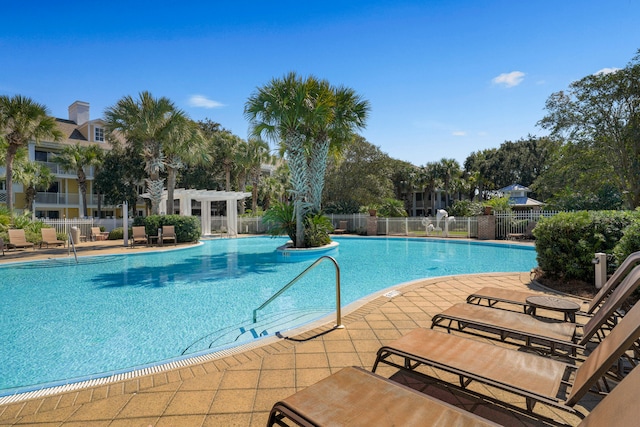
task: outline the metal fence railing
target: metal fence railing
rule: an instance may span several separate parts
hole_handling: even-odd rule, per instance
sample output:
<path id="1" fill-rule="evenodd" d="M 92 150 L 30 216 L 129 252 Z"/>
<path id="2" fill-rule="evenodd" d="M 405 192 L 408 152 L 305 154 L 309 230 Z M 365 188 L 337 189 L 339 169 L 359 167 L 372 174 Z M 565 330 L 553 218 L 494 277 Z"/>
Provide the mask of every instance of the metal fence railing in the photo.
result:
<path id="1" fill-rule="evenodd" d="M 561 212 L 562 211 L 541 211 L 530 210 L 526 211 L 498 211 L 494 212 L 496 224 L 496 239 L 506 239 L 511 234 L 525 234 L 531 229 L 530 224 L 533 226 L 543 217 L 551 217 Z"/>

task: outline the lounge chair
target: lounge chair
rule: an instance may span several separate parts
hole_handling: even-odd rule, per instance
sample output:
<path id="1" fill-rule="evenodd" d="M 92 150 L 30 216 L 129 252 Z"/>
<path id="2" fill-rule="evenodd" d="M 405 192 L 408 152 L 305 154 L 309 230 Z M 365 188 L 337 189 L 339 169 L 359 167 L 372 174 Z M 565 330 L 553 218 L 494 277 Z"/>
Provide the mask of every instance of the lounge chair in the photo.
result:
<path id="1" fill-rule="evenodd" d="M 146 233 L 146 230 L 144 226 L 135 226 L 133 227 L 132 228 L 132 238 L 131 236 L 132 247 L 135 247 L 135 244 L 138 243 L 148 244 L 148 237 Z"/>
<path id="2" fill-rule="evenodd" d="M 345 234 L 347 231 L 348 222 L 346 221 L 339 221 L 339 227 L 335 229 L 334 228 L 333 234 Z"/>
<path id="3" fill-rule="evenodd" d="M 494 307 L 499 303 L 503 303 L 522 306 L 525 314 L 529 308 L 529 304 L 526 299 L 532 296 L 544 295 L 542 293 L 508 290 L 500 288 L 489 287 L 485 287 L 467 297 L 467 303 L 480 305 L 484 299 L 488 306 Z M 589 302 L 589 306 L 586 312 L 588 314 L 592 314 L 596 308 L 600 306 L 604 299 L 608 297 L 614 289 L 618 286 L 633 267 L 640 263 L 640 251 L 631 254 L 624 260 L 593 299 Z"/>
<path id="4" fill-rule="evenodd" d="M 90 237 L 91 241 L 99 241 L 106 240 L 108 233 L 104 232 L 104 234 L 100 229 L 100 227 L 91 227 L 91 232 Z"/>
<path id="5" fill-rule="evenodd" d="M 526 345 L 531 346 L 534 342 L 550 349 L 553 354 L 558 347 L 570 348 L 573 355 L 577 349 L 582 348 L 597 334 L 598 338 L 602 338 L 605 330 L 613 328 L 621 314 L 618 309 L 640 285 L 640 266 L 636 266 L 613 291 L 596 312 L 582 328 L 582 337 L 577 336 L 577 324 L 572 322 L 554 322 L 547 319 L 541 319 L 530 315 L 504 310 L 499 310 L 489 307 L 462 303 L 456 304 L 443 312 L 433 316 L 431 329 L 436 326 L 445 327 L 448 331 L 456 324 L 457 330 L 466 332 L 470 329 L 487 333 L 498 334 L 503 342 L 508 337 L 519 339 L 524 339 Z"/>
<path id="6" fill-rule="evenodd" d="M 466 388 L 473 380 L 525 397 L 528 411 L 532 411 L 536 402 L 542 402 L 571 412 L 575 412 L 572 408 L 607 372 L 628 349 L 638 345 L 634 342 L 640 338 L 640 304 L 636 304 L 632 308 L 618 324 L 589 355 L 579 367 L 551 358 L 487 343 L 428 329 L 417 329 L 386 346 L 379 349 L 372 371 L 375 372 L 379 363 L 384 363 L 405 370 L 413 371 L 421 365 L 426 365 L 458 376 L 461 388 Z M 390 359 L 391 355 L 404 359 L 402 365 Z"/>
<path id="7" fill-rule="evenodd" d="M 175 232 L 175 227 L 173 226 L 163 226 L 162 229 L 161 243 L 164 244 L 165 241 L 173 241 L 174 245 L 177 245 L 177 240 Z"/>
<path id="8" fill-rule="evenodd" d="M 8 231 L 9 239 L 9 243 L 6 247 L 15 249 L 20 248 L 27 248 L 31 247 L 31 248 L 35 249 L 34 244 L 26 240 L 25 233 L 23 229 L 9 229 Z"/>
<path id="9" fill-rule="evenodd" d="M 5 254 L 4 250 L 5 246 L 4 241 L 1 237 L 0 240 L 0 249 L 2 253 L 3 257 Z"/>
<path id="10" fill-rule="evenodd" d="M 358 368 L 345 368 L 309 387 L 275 404 L 271 411 L 267 426 L 277 425 L 282 426 L 287 425 L 285 418 L 301 426 L 315 426 L 331 424 L 355 426 L 365 425 L 442 426 L 446 425 L 467 426 L 494 426 L 493 422 L 437 399 Z M 634 427 L 638 425 L 638 395 L 640 395 L 640 369 L 633 369 L 576 427 L 598 427 L 612 425 L 619 427 Z"/>
<path id="11" fill-rule="evenodd" d="M 47 248 L 51 245 L 55 245 L 56 246 L 60 245 L 65 246 L 66 242 L 57 238 L 56 232 L 55 228 L 42 228 L 41 233 L 42 239 L 40 243 L 40 247 L 41 249 L 43 244 L 46 244 Z"/>
<path id="12" fill-rule="evenodd" d="M 300 426 L 370 426 L 379 425 L 390 426 L 394 425 L 405 426 L 455 425 L 460 427 L 471 426 L 495 426 L 499 425 L 490 421 L 377 375 L 355 367 L 347 367 L 309 387 L 275 404 L 270 413 L 267 426 L 286 426 L 285 418 Z"/>

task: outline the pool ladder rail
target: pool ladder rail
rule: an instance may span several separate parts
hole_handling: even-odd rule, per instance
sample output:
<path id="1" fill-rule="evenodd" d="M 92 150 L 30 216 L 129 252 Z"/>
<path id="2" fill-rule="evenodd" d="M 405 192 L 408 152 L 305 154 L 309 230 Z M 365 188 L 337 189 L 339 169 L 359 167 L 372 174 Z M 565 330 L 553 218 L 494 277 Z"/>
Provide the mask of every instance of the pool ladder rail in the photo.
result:
<path id="1" fill-rule="evenodd" d="M 69 256 L 70 254 L 71 248 L 73 248 L 73 251 L 76 263 L 78 263 L 77 251 L 76 250 L 75 243 L 72 236 L 71 232 L 69 230 L 68 234 L 68 238 L 69 242 L 68 246 Z"/>
<path id="2" fill-rule="evenodd" d="M 257 308 L 253 310 L 253 323 L 257 323 L 257 312 L 264 308 L 284 292 L 296 283 L 300 279 L 322 262 L 326 260 L 330 261 L 334 265 L 336 272 L 336 323 L 335 328 L 344 328 L 341 319 L 341 302 L 340 279 L 340 268 L 337 262 L 333 257 L 325 255 L 319 258 L 302 272 Z"/>

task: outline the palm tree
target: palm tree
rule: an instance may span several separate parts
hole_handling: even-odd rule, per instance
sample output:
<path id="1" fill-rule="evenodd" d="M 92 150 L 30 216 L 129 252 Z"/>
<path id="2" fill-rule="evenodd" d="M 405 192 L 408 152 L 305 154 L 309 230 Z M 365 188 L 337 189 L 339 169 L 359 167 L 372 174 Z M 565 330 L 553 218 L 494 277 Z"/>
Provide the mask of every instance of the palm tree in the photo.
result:
<path id="1" fill-rule="evenodd" d="M 440 160 L 440 169 L 441 177 L 444 183 L 444 187 L 446 196 L 446 206 L 450 206 L 450 196 L 452 192 L 452 188 L 455 180 L 459 177 L 461 173 L 461 169 L 459 163 L 454 159 L 448 159 L 444 158 Z"/>
<path id="2" fill-rule="evenodd" d="M 105 111 L 106 128 L 110 132 L 118 132 L 123 135 L 128 144 L 141 148 L 145 164 L 145 170 L 147 174 L 146 184 L 150 197 L 152 214 L 158 214 L 159 206 L 164 191 L 164 180 L 159 176 L 165 167 L 165 155 L 163 151 L 164 146 L 175 133 L 176 127 L 184 126 L 184 122 L 188 120 L 186 114 L 180 110 L 167 97 L 155 98 L 148 91 L 140 93 L 137 100 L 130 96 L 126 96 L 119 100 L 116 104 Z"/>
<path id="3" fill-rule="evenodd" d="M 88 212 L 87 205 L 87 178 L 85 169 L 94 166 L 102 164 L 103 152 L 97 145 L 81 146 L 79 142 L 74 145 L 64 147 L 60 154 L 54 157 L 53 161 L 59 164 L 64 171 L 75 171 L 77 178 L 78 185 L 82 199 L 80 217 L 86 217 Z"/>
<path id="4" fill-rule="evenodd" d="M 0 134 L 8 145 L 6 153 L 6 170 L 7 204 L 10 214 L 13 215 L 13 163 L 18 150 L 27 146 L 29 141 L 33 140 L 37 143 L 43 139 L 60 140 L 63 136 L 62 132 L 58 129 L 54 118 L 48 115 L 47 107 L 26 97 L 18 95 L 12 97 L 0 95 Z"/>
<path id="5" fill-rule="evenodd" d="M 296 218 L 296 234 L 295 247 L 304 247 L 304 225 L 303 220 L 307 214 L 313 210 L 319 211 L 328 154 L 332 145 L 338 150 L 339 145 L 350 140 L 354 129 L 363 127 L 369 107 L 368 102 L 360 100 L 351 89 L 341 88 L 332 88 L 327 81 L 309 77 L 304 80 L 292 72 L 281 79 L 274 79 L 251 96 L 245 106 L 245 114 L 252 124 L 254 135 L 266 137 L 278 142 L 289 163 L 293 199 Z"/>
<path id="6" fill-rule="evenodd" d="M 188 120 L 183 123 L 174 127 L 171 137 L 165 143 L 163 149 L 165 156 L 165 167 L 167 171 L 167 203 L 166 210 L 167 214 L 173 214 L 174 204 L 174 193 L 178 171 L 184 167 L 186 163 L 201 164 L 211 158 L 206 151 L 205 141 L 196 123 Z"/>
<path id="7" fill-rule="evenodd" d="M 25 189 L 25 208 L 34 213 L 34 203 L 38 188 L 47 188 L 54 182 L 55 177 L 51 171 L 46 165 L 35 162 L 27 162 L 16 164 L 14 171 L 15 181 L 22 183 Z"/>
<path id="8" fill-rule="evenodd" d="M 252 186 L 252 212 L 256 213 L 257 209 L 258 189 L 262 170 L 261 167 L 264 164 L 273 164 L 274 162 L 273 156 L 270 155 L 268 143 L 256 137 L 252 137 L 242 145 L 242 167 L 247 170 L 247 174 Z"/>

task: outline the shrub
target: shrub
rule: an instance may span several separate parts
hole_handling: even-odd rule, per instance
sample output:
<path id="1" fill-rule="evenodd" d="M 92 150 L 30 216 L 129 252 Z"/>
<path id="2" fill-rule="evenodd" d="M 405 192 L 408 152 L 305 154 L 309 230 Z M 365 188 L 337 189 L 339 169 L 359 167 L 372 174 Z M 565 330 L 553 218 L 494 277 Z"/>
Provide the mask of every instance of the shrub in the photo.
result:
<path id="1" fill-rule="evenodd" d="M 536 241 L 537 260 L 539 266 L 545 273 L 555 277 L 591 281 L 594 277 L 594 271 L 592 263 L 593 256 L 597 252 L 611 253 L 616 245 L 623 237 L 624 229 L 639 218 L 638 213 L 626 211 L 604 211 L 590 212 L 582 211 L 571 213 L 561 213 L 549 218 L 541 219 L 533 231 Z"/>
<path id="2" fill-rule="evenodd" d="M 277 203 L 269 209 L 264 215 L 262 220 L 267 226 L 267 233 L 274 237 L 276 236 L 287 235 L 294 243 L 296 236 L 296 220 L 294 214 L 294 208 L 293 204 Z"/>
<path id="3" fill-rule="evenodd" d="M 120 240 L 124 238 L 124 234 L 123 229 L 122 227 L 112 229 L 109 233 L 108 240 Z"/>
<path id="4" fill-rule="evenodd" d="M 200 226 L 200 221 L 198 217 L 192 216 L 170 215 L 151 215 L 143 218 L 135 217 L 133 224 L 135 226 L 145 226 L 146 234 L 152 236 L 157 235 L 157 230 L 166 225 L 174 225 L 177 242 L 191 242 L 198 241 L 201 233 Z"/>
<path id="5" fill-rule="evenodd" d="M 623 230 L 624 233 L 622 237 L 613 249 L 613 254 L 618 265 L 623 262 L 626 257 L 632 253 L 640 250 L 640 222 L 635 221 Z"/>
<path id="6" fill-rule="evenodd" d="M 449 216 L 464 217 L 477 216 L 482 215 L 483 211 L 483 204 L 479 202 L 474 202 L 467 200 L 457 200 L 459 201 L 454 201 L 452 205 L 447 209 Z"/>
<path id="7" fill-rule="evenodd" d="M 331 239 L 329 235 L 334 229 L 329 218 L 320 213 L 316 214 L 309 214 L 305 219 L 305 236 L 304 241 L 305 247 L 318 247 L 326 245 L 330 243 Z"/>

